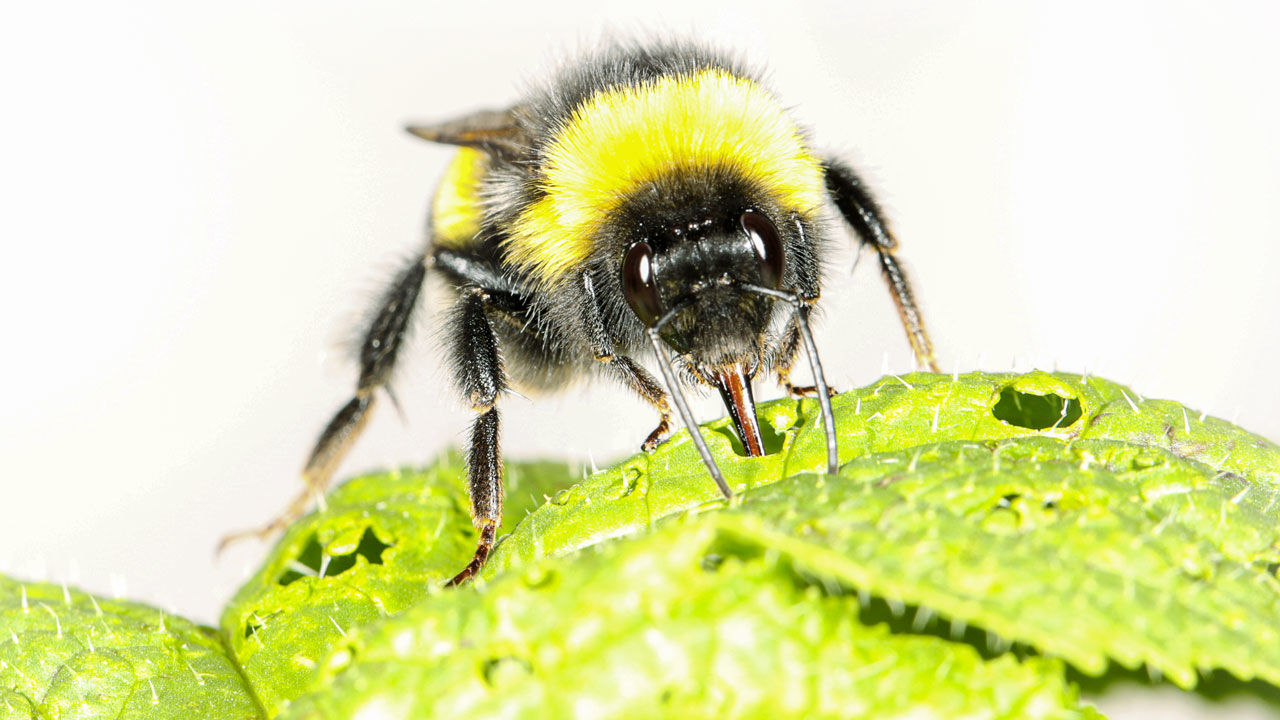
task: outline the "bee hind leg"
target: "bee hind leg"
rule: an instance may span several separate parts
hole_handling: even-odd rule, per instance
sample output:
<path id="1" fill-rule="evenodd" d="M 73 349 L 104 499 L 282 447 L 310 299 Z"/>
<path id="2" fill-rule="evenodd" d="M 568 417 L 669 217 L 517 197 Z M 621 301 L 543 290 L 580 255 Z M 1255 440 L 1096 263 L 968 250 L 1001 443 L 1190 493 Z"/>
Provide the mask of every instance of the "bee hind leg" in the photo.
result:
<path id="1" fill-rule="evenodd" d="M 863 181 L 847 164 L 829 158 L 823 164 L 828 193 L 836 207 L 864 244 L 872 245 L 879 257 L 882 275 L 891 292 L 901 321 L 917 361 L 934 372 L 940 372 L 934 357 L 934 349 L 905 270 L 893 254 L 898 244 L 889 228 L 883 212 Z"/>
<path id="2" fill-rule="evenodd" d="M 319 437 L 302 471 L 304 488 L 279 515 L 262 527 L 229 535 L 223 538 L 217 546 L 220 553 L 227 545 L 246 538 L 264 539 L 282 530 L 300 517 L 314 501 L 322 499 L 336 469 L 365 428 L 376 404 L 375 390 L 386 389 L 414 312 L 426 272 L 426 259 L 417 254 L 399 273 L 383 294 L 365 332 L 358 354 L 360 372 L 354 397 L 338 410 Z"/>

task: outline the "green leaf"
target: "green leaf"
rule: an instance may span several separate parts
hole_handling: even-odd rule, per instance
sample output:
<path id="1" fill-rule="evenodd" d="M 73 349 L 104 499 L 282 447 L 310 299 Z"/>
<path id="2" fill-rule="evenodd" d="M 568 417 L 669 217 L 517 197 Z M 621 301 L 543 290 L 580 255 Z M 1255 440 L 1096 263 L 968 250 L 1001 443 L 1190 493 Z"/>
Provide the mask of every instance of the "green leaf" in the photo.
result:
<path id="1" fill-rule="evenodd" d="M 1214 479 L 1213 469 L 1180 461 L 1164 451 L 1100 441 L 1059 442 L 1025 439 L 993 443 L 942 443 L 908 452 L 876 454 L 845 466 L 837 479 L 804 474 L 753 493 L 726 519 L 742 538 L 785 554 L 807 572 L 877 596 L 924 608 L 923 612 L 954 624 L 977 626 L 1000 637 L 1065 659 L 1089 675 L 1104 672 L 1109 658 L 1131 668 L 1145 664 L 1186 689 L 1196 684 L 1198 668 L 1224 668 L 1242 679 L 1280 680 L 1280 585 L 1267 566 L 1276 559 L 1275 548 L 1254 544 L 1259 535 L 1275 530 L 1259 515 L 1229 502 L 1240 489 L 1238 480 Z"/>
<path id="2" fill-rule="evenodd" d="M 812 474 L 825 465 L 825 443 L 816 402 L 785 400 L 761 405 L 768 457 L 745 458 L 727 419 L 708 424 L 702 431 L 740 499 L 727 508 L 683 431 L 651 454 L 640 454 L 556 493 L 573 478 L 563 465 L 507 463 L 508 529 L 485 570 L 490 588 L 436 593 L 438 586 L 467 562 L 475 543 L 465 506 L 465 478 L 455 455 L 428 471 L 393 473 L 354 480 L 330 494 L 326 508 L 288 531 L 262 571 L 237 596 L 222 621 L 233 651 L 272 714 L 320 683 L 334 682 L 351 709 L 364 697 L 349 688 L 378 686 L 366 670 L 353 674 L 350 687 L 335 668 L 367 659 L 377 629 L 444 621 L 483 625 L 497 617 L 519 619 L 500 589 L 531 572 L 567 573 L 585 559 L 570 554 L 704 515 L 718 541 L 730 538 L 746 564 L 767 557 L 770 568 L 731 577 L 750 594 L 780 592 L 778 562 L 798 573 L 785 583 L 859 594 L 912 617 L 906 632 L 938 633 L 939 652 L 979 648 L 998 654 L 1011 644 L 1065 660 L 1086 673 L 1100 673 L 1112 661 L 1131 667 L 1143 664 L 1186 688 L 1196 683 L 1198 670 L 1225 668 L 1239 677 L 1280 683 L 1280 590 L 1273 570 L 1279 559 L 1280 448 L 1266 440 L 1168 401 L 1147 401 L 1126 388 L 1097 378 L 1039 373 L 892 376 L 834 399 L 843 470 L 837 478 Z M 554 648 L 568 621 L 591 626 L 612 616 L 591 591 L 575 602 L 557 597 L 538 606 L 548 629 L 521 636 L 529 648 Z M 646 572 L 614 576 L 641 603 L 665 597 L 666 565 L 654 562 Z M 545 687 L 590 697 L 610 682 L 585 671 L 568 687 L 554 673 L 577 668 L 568 659 L 536 676 Z M 390 683 L 401 682 L 392 654 L 376 655 Z M 426 659 L 412 654 L 403 676 L 417 683 Z M 477 605 L 464 618 L 452 602 Z M 552 499 L 526 514 L 547 493 Z M 611 641 L 630 642 L 621 630 Z"/>
<path id="3" fill-rule="evenodd" d="M 1009 654 L 987 662 L 971 647 L 934 637 L 892 634 L 887 627 L 862 625 L 856 596 L 826 594 L 797 580 L 788 565 L 763 554 L 734 555 L 724 546 L 712 517 L 671 526 L 650 536 L 559 561 L 542 561 L 485 586 L 435 595 L 396 618 L 353 635 L 328 661 L 320 690 L 297 701 L 283 717 L 295 720 L 382 717 L 870 718 L 889 717 L 1086 718 L 1057 661 L 1037 657 L 1020 662 Z"/>
<path id="4" fill-rule="evenodd" d="M 237 593 L 222 614 L 221 626 L 231 649 L 270 714 L 274 714 L 313 684 L 318 664 L 351 629 L 399 613 L 461 569 L 474 553 L 475 543 L 467 508 L 465 469 L 458 454 L 450 454 L 428 470 L 401 470 L 353 479 L 330 492 L 321 509 L 291 526 L 262 567 Z M 545 499 L 544 493 L 569 482 L 568 469 L 554 463 L 523 463 L 507 468 L 508 523 L 513 524 L 529 508 Z"/>
<path id="5" fill-rule="evenodd" d="M 1102 379 L 1038 372 L 1023 375 L 974 373 L 955 377 L 922 373 L 887 377 L 870 386 L 847 392 L 833 399 L 841 464 L 875 453 L 903 451 L 946 440 L 997 441 L 1034 437 L 1054 439 L 1064 443 L 1079 439 L 1109 439 L 1169 451 L 1178 457 L 1210 465 L 1215 470 L 1246 479 L 1265 491 L 1245 498 L 1259 512 L 1271 501 L 1268 493 L 1280 486 L 1280 447 L 1216 418 L 1205 418 L 1169 401 L 1143 401 L 1131 390 Z M 653 453 L 637 455 L 590 477 L 530 514 L 498 549 L 487 567 L 487 576 L 537 557 L 560 554 L 648 526 L 666 516 L 724 505 L 686 433 L 679 433 Z M 761 405 L 761 421 L 778 439 L 779 451 L 763 458 L 745 458 L 727 418 L 704 425 L 703 435 L 737 493 L 766 485 L 797 474 L 825 468 L 825 439 L 816 401 L 783 400 Z M 1037 398 L 1060 399 L 1063 407 L 1074 401 L 1080 410 L 1073 423 L 1068 411 L 1060 425 L 1039 429 L 1024 426 L 1041 422 L 1029 408 L 1025 417 L 1000 411 L 1020 426 L 997 417 L 995 410 L 1007 397 L 1029 405 Z"/>
<path id="6" fill-rule="evenodd" d="M 834 399 L 843 469 L 839 480 L 803 475 L 823 467 L 825 448 L 816 403 L 777 403 L 761 414 L 782 438 L 780 453 L 757 460 L 736 456 L 724 421 L 711 424 L 708 441 L 742 497 L 729 518 L 742 537 L 791 555 L 806 571 L 900 603 L 921 605 L 953 622 L 990 629 L 1003 639 L 1063 657 L 1088 674 L 1101 673 L 1109 658 L 1130 667 L 1145 663 L 1185 688 L 1196 684 L 1196 669 L 1223 668 L 1246 680 L 1256 676 L 1280 684 L 1280 587 L 1272 567 L 1280 558 L 1280 448 L 1266 440 L 1166 401 L 1145 401 L 1128 389 L 1098 378 L 1036 374 L 892 377 Z M 489 578 L 543 556 L 554 556 L 653 526 L 665 517 L 723 506 L 687 440 L 677 440 L 588 479 L 528 516 L 499 548 L 487 569 Z"/>
<path id="7" fill-rule="evenodd" d="M 114 718 L 122 720 L 174 719 L 249 720 L 264 716 L 218 638 L 211 631 L 157 609 L 136 603 L 98 598 L 76 590 L 45 584 L 20 582 L 0 576 L 0 716 L 9 720 L 29 719 Z"/>

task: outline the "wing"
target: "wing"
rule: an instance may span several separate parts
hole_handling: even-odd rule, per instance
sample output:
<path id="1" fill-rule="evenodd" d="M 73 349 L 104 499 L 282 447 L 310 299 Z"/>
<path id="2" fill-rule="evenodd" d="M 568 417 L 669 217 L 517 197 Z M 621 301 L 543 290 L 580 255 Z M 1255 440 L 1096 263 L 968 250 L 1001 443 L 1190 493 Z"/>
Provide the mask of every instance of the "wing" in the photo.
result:
<path id="1" fill-rule="evenodd" d="M 519 122 L 521 107 L 516 106 L 503 110 L 483 110 L 443 122 L 430 125 L 411 125 L 406 128 L 413 135 L 432 142 L 477 148 L 495 156 L 510 160 L 515 160 L 527 155 L 532 146 L 531 140 Z"/>

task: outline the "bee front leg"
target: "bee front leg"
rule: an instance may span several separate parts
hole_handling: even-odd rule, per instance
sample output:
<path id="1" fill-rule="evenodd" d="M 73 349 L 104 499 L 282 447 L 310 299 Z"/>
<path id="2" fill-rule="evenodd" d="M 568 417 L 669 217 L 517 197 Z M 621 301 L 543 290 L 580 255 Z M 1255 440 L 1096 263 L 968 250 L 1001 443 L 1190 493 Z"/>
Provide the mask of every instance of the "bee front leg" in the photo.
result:
<path id="1" fill-rule="evenodd" d="M 611 355 L 605 359 L 622 381 L 652 405 L 660 413 L 660 422 L 648 436 L 640 448 L 645 452 L 652 452 L 672 431 L 672 413 L 667 394 L 658 383 L 655 378 L 629 357 L 621 355 Z"/>
<path id="2" fill-rule="evenodd" d="M 608 366 L 622 382 L 654 407 L 660 415 L 659 423 L 642 444 L 641 449 L 645 452 L 652 452 L 672 431 L 672 411 L 667 394 L 660 383 L 631 357 L 617 354 L 602 320 L 598 300 L 590 273 L 582 275 L 582 287 L 587 299 L 584 305 L 584 320 L 595 358 Z"/>
<path id="3" fill-rule="evenodd" d="M 285 528 L 303 514 L 314 500 L 323 496 L 336 469 L 366 426 L 376 402 L 375 392 L 380 388 L 388 391 L 387 384 L 393 371 L 419 296 L 426 273 L 426 259 L 416 255 L 400 272 L 383 294 L 365 332 L 359 352 L 360 372 L 354 397 L 338 410 L 320 435 L 302 471 L 304 487 L 283 512 L 263 527 L 226 536 L 218 543 L 219 552 L 229 544 L 248 537 L 265 538 Z"/>
<path id="4" fill-rule="evenodd" d="M 446 584 L 453 586 L 466 582 L 480 571 L 493 548 L 502 518 L 504 496 L 502 460 L 499 443 L 500 418 L 496 403 L 498 397 L 508 386 L 493 326 L 487 314 L 488 295 L 479 287 L 462 288 L 449 323 L 451 359 L 456 382 L 463 395 L 477 413 L 473 426 L 467 461 L 472 521 L 478 533 L 477 547 L 471 562 Z"/>
<path id="5" fill-rule="evenodd" d="M 801 345 L 801 334 L 798 320 L 793 316 L 788 322 L 784 330 L 775 358 L 774 370 L 779 385 L 789 396 L 798 398 L 809 397 L 815 397 L 819 391 L 816 385 L 799 386 L 791 383 L 791 373 Z M 828 396 L 833 397 L 837 395 L 838 391 L 828 386 Z"/>

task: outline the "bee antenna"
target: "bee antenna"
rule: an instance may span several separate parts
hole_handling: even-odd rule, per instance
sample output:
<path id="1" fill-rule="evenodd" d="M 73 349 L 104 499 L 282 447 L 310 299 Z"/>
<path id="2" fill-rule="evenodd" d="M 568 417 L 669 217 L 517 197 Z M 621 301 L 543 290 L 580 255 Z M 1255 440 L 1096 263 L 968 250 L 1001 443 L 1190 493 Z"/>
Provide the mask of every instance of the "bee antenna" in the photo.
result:
<path id="1" fill-rule="evenodd" d="M 838 448 L 833 415 L 827 383 L 809 324 L 809 307 L 797 291 L 781 291 L 744 283 L 741 288 L 747 291 L 784 301 L 791 305 L 802 337 L 817 390 L 817 395 L 823 418 L 827 449 L 827 474 L 837 474 L 839 465 L 838 456 Z"/>
<path id="2" fill-rule="evenodd" d="M 671 396 L 675 403 L 682 420 L 694 443 L 701 458 L 719 489 L 726 499 L 733 499 L 733 493 L 713 457 L 700 431 L 697 423 L 690 409 L 682 388 L 676 378 L 673 368 L 673 359 L 666 351 L 660 338 L 660 329 L 686 305 L 682 305 L 671 310 L 649 329 L 647 333 L 659 360 L 659 366 Z"/>

